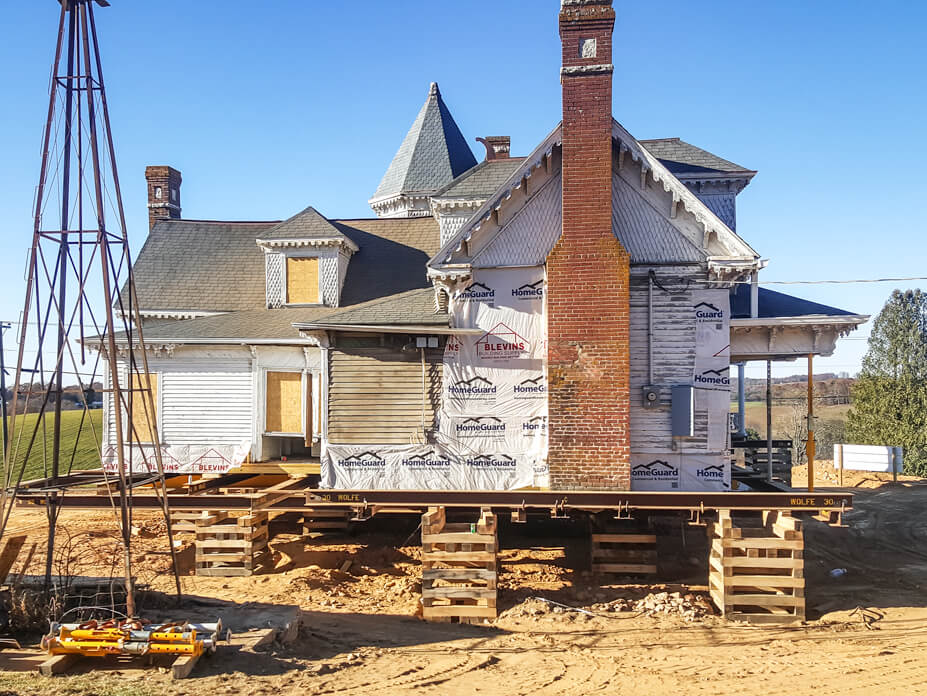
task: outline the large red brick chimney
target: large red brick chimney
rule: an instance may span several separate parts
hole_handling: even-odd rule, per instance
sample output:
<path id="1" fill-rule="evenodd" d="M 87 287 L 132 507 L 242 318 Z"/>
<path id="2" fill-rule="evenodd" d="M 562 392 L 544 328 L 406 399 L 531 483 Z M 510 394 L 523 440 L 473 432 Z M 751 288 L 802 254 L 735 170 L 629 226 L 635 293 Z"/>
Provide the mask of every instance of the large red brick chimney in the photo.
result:
<path id="1" fill-rule="evenodd" d="M 615 16 L 611 0 L 561 0 L 559 27 L 562 44 L 562 234 L 547 260 L 548 339 L 550 424 L 549 460 L 552 489 L 630 489 L 629 394 L 629 255 L 612 232 L 612 38 Z"/>

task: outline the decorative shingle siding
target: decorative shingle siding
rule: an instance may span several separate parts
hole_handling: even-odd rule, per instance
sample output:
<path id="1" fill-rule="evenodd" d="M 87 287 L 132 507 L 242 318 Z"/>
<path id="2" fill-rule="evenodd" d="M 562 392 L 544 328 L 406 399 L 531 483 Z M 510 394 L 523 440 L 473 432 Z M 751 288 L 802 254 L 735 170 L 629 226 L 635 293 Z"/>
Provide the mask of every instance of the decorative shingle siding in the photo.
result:
<path id="1" fill-rule="evenodd" d="M 285 256 L 281 253 L 274 252 L 265 254 L 266 299 L 268 308 L 274 308 L 281 307 L 285 301 L 284 273 L 285 261 Z"/>
<path id="2" fill-rule="evenodd" d="M 732 230 L 736 231 L 736 202 L 734 193 L 714 194 L 701 194 L 696 191 L 696 196 Z"/>

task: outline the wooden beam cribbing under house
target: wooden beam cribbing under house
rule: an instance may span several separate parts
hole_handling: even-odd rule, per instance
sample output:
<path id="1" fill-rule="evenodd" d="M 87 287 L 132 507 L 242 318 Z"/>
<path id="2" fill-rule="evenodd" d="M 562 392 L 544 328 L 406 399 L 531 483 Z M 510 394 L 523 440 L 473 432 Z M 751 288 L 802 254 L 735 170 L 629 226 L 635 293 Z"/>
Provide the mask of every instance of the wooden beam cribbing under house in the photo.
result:
<path id="1" fill-rule="evenodd" d="M 497 615 L 497 558 L 498 544 L 496 516 L 488 509 L 482 509 L 477 523 L 447 523 L 445 507 L 431 507 L 422 517 L 422 593 L 423 619 L 431 621 L 458 621 L 462 623 L 479 623 L 486 619 L 495 619 Z"/>
<path id="2" fill-rule="evenodd" d="M 763 513 L 761 519 L 733 519 L 730 511 L 719 511 L 717 522 L 709 524 L 707 529 L 710 542 L 709 571 L 709 587 L 712 600 L 726 619 L 757 624 L 785 624 L 803 621 L 805 617 L 803 538 L 801 522 L 787 512 L 770 511 Z"/>
<path id="3" fill-rule="evenodd" d="M 267 564 L 269 559 L 268 541 L 269 537 L 268 512 L 256 512 L 236 517 L 227 512 L 218 512 L 195 519 L 195 551 L 196 575 L 207 576 L 250 576 L 261 566 Z"/>
<path id="4" fill-rule="evenodd" d="M 617 533 L 591 533 L 590 568 L 592 572 L 627 575 L 653 575 L 657 573 L 657 564 L 656 535 L 652 533 L 642 533 L 635 531 Z"/>

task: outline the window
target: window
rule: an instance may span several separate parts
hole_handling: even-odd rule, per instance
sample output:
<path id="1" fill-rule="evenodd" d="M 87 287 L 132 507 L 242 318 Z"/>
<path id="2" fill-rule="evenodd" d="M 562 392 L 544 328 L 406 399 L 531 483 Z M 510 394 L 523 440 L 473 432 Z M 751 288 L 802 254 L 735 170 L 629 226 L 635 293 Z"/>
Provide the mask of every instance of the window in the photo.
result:
<path id="1" fill-rule="evenodd" d="M 320 302 L 319 291 L 319 259 L 315 257 L 288 257 L 286 261 L 286 304 L 315 304 Z"/>
<path id="2" fill-rule="evenodd" d="M 298 372 L 275 372 L 267 371 L 266 376 L 266 391 L 265 432 L 274 433 L 303 434 L 302 404 L 302 374 Z"/>
<path id="3" fill-rule="evenodd" d="M 132 400 L 131 427 L 128 438 L 128 442 L 150 444 L 156 442 L 155 433 L 157 422 L 159 384 L 159 374 L 142 375 L 133 373 L 131 377 Z M 154 413 L 151 413 L 150 404 L 146 389 L 150 386 L 151 392 L 151 401 L 154 405 Z M 125 398 L 127 402 L 130 395 L 126 394 Z"/>
<path id="4" fill-rule="evenodd" d="M 160 200 L 162 197 L 162 189 L 160 186 L 156 186 L 155 188 L 154 186 L 154 198 Z"/>

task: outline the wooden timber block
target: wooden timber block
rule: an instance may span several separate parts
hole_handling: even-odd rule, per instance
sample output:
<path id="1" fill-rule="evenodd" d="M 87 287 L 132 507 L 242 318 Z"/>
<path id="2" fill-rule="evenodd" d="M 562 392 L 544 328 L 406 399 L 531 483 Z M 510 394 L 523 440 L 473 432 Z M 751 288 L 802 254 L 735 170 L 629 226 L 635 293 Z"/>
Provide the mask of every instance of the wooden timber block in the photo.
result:
<path id="1" fill-rule="evenodd" d="M 0 556 L 0 583 L 4 582 L 11 569 L 19 555 L 26 541 L 26 535 L 18 535 L 6 539 Z"/>
<path id="2" fill-rule="evenodd" d="M 40 675 L 45 676 L 51 676 L 66 672 L 73 667 L 76 663 L 80 661 L 81 656 L 73 654 L 61 654 L 52 656 L 40 664 L 38 668 Z"/>
<path id="3" fill-rule="evenodd" d="M 175 659 L 171 666 L 171 676 L 172 680 L 178 680 L 187 678 L 200 659 L 201 655 L 181 655 Z"/>

